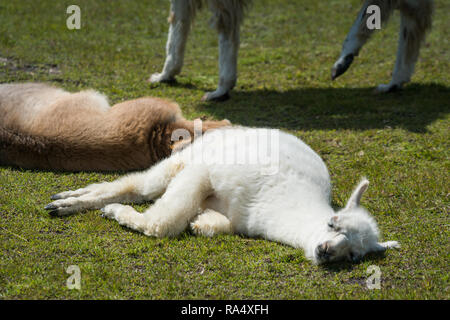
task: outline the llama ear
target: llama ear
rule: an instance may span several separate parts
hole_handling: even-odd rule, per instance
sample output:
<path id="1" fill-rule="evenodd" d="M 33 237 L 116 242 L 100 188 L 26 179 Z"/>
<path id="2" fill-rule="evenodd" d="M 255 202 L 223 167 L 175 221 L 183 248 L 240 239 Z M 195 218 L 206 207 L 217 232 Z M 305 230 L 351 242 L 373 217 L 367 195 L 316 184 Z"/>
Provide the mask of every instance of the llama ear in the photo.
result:
<path id="1" fill-rule="evenodd" d="M 351 196 L 346 205 L 345 210 L 346 210 L 358 207 L 360 203 L 361 198 L 363 194 L 366 190 L 368 188 L 369 182 L 368 180 L 364 178 L 359 184 L 353 192 Z"/>
<path id="2" fill-rule="evenodd" d="M 386 249 L 396 248 L 400 248 L 400 244 L 396 241 L 388 241 L 386 242 L 378 242 L 375 247 L 374 250 L 380 252 L 388 250 Z"/>

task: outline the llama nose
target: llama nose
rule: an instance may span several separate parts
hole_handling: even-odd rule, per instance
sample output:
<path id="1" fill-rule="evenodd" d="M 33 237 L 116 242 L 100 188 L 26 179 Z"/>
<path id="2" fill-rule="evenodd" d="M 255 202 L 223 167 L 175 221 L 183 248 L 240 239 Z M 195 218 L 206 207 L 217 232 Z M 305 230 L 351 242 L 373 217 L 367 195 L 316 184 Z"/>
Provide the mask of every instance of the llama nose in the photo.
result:
<path id="1" fill-rule="evenodd" d="M 329 249 L 329 245 L 328 242 L 326 242 L 322 243 L 322 244 L 318 246 L 318 253 L 322 255 L 327 253 L 328 249 Z"/>

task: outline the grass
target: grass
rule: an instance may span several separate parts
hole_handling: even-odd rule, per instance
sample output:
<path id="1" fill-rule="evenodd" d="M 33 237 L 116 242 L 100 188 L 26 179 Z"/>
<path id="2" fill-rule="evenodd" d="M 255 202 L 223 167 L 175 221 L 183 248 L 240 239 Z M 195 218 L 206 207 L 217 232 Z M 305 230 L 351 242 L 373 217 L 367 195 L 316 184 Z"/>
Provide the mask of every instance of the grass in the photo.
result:
<path id="1" fill-rule="evenodd" d="M 423 48 L 412 83 L 399 93 L 378 96 L 371 93 L 375 85 L 389 81 L 395 58 L 399 14 L 368 43 L 347 73 L 335 82 L 330 81 L 330 68 L 339 54 L 342 42 L 359 9 L 360 0 L 305 1 L 257 0 L 242 29 L 238 84 L 229 101 L 218 104 L 199 101 L 205 91 L 213 90 L 217 82 L 217 38 L 207 25 L 208 13 L 200 13 L 190 36 L 184 69 L 176 85 L 150 85 L 145 81 L 151 73 L 162 69 L 167 31 L 168 0 L 110 1 L 78 0 L 82 15 L 82 29 L 69 31 L 66 27 L 68 1 L 13 0 L 0 3 L 0 82 L 39 81 L 54 83 L 69 90 L 94 88 L 108 95 L 112 103 L 147 95 L 176 99 L 189 119 L 205 115 L 215 119 L 227 118 L 236 124 L 280 128 L 301 138 L 324 158 L 332 175 L 334 205 L 343 206 L 356 182 L 365 174 L 372 183 L 362 202 L 374 215 L 386 240 L 398 240 L 403 248 L 380 255 L 370 255 L 358 264 L 342 263 L 317 267 L 308 262 L 301 251 L 273 242 L 236 236 L 196 237 L 187 232 L 174 239 L 153 239 L 128 230 L 92 211 L 64 218 L 52 218 L 42 209 L 53 193 L 105 180 L 111 181 L 121 174 L 47 172 L 0 167 L 0 299 L 346 299 L 449 299 L 449 178 L 450 44 L 447 35 L 450 26 L 448 1 L 437 0 L 434 27 Z M 68 290 L 66 268 L 77 264 L 81 270 L 81 290 Z M 381 271 L 381 290 L 369 290 L 366 285 L 369 265 L 378 265 Z"/>

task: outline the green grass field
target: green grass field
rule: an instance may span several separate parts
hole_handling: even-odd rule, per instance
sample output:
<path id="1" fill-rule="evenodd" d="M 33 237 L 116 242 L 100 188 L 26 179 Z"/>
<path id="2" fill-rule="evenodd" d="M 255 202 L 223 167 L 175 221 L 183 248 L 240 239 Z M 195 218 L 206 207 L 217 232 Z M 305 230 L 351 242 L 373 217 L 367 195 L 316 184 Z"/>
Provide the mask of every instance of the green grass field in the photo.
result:
<path id="1" fill-rule="evenodd" d="M 216 33 L 208 26 L 209 12 L 199 13 L 186 50 L 185 66 L 175 85 L 151 85 L 145 81 L 151 73 L 161 70 L 164 61 L 169 2 L 165 0 L 102 1 L 80 0 L 82 28 L 68 31 L 66 9 L 72 1 L 14 0 L 0 2 L 0 82 L 44 81 L 74 91 L 93 87 L 107 95 L 112 103 L 147 95 L 169 98 L 178 102 L 188 119 L 204 116 L 213 119 L 227 118 L 238 125 L 281 128 L 301 138 L 322 156 L 329 168 L 333 185 L 333 205 L 342 207 L 361 176 L 367 176 L 371 183 L 362 203 L 374 214 L 385 240 L 398 240 L 403 248 L 380 255 L 368 255 L 358 264 L 342 263 L 317 267 L 305 259 L 302 251 L 273 242 L 236 236 L 196 237 L 187 232 L 174 239 L 154 239 L 131 231 L 101 217 L 99 210 L 62 218 L 52 218 L 43 209 L 54 193 L 105 180 L 110 181 L 122 174 L 44 172 L 6 167 L 0 167 L 0 298 L 5 299 L 449 299 L 450 250 L 449 233 L 450 44 L 448 35 L 450 2 L 437 0 L 434 25 L 423 48 L 412 82 L 401 92 L 385 95 L 373 95 L 374 86 L 389 81 L 395 58 L 399 20 L 398 13 L 363 49 L 348 72 L 336 81 L 330 82 L 330 68 L 339 54 L 342 42 L 359 9 L 360 1 L 256 0 L 242 28 L 238 83 L 229 100 L 220 104 L 200 102 L 204 91 L 214 90 L 218 78 Z M 369 290 L 366 285 L 367 267 L 377 265 L 381 272 L 381 290 Z M 81 271 L 81 290 L 69 290 L 66 286 L 69 265 L 78 265 Z"/>

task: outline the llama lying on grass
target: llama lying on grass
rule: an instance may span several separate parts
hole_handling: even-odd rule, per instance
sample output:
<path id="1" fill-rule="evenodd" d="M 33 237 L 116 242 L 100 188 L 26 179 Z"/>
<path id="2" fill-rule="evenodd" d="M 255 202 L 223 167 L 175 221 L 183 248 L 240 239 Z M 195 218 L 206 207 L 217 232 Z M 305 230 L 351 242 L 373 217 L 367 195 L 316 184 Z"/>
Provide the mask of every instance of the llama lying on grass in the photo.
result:
<path id="1" fill-rule="evenodd" d="M 76 171 L 87 171 L 98 170 L 105 171 L 145 169 L 171 154 L 173 146 L 172 134 L 178 129 L 184 129 L 189 133 L 190 137 L 194 137 L 194 122 L 184 119 L 177 104 L 164 99 L 147 97 L 123 102 L 110 107 L 105 96 L 93 90 L 70 93 L 61 89 L 38 83 L 29 83 L 25 84 L 0 84 L 0 164 L 31 168 Z M 228 120 L 222 121 L 206 121 L 202 123 L 202 131 L 228 125 Z"/>
<path id="2" fill-rule="evenodd" d="M 146 171 L 125 176 L 113 182 L 96 183 L 74 191 L 63 192 L 52 196 L 53 202 L 44 207 L 53 215 L 61 216 L 89 209 L 102 209 L 104 216 L 117 220 L 120 224 L 150 236 L 161 237 L 178 235 L 190 225 L 195 234 L 210 236 L 221 233 L 236 233 L 284 243 L 297 248 L 303 248 L 307 257 L 316 263 L 321 263 L 348 258 L 354 260 L 372 251 L 382 251 L 399 245 L 394 241 L 379 243 L 378 238 L 379 234 L 376 222 L 359 204 L 363 193 L 368 185 L 367 179 L 361 182 L 351 196 L 346 207 L 336 213 L 330 205 L 331 184 L 327 168 L 320 157 L 309 147 L 295 136 L 275 130 L 236 128 L 224 128 L 207 133 L 190 145 Z M 262 140 L 269 135 L 275 139 L 271 141 L 270 161 L 233 161 L 233 159 L 261 159 L 257 156 L 264 152 L 264 143 L 253 143 Z M 118 204 L 117 202 L 141 202 L 156 199 L 156 203 L 141 215 L 130 206 Z M 268 166 L 277 170 L 267 170 Z"/>

